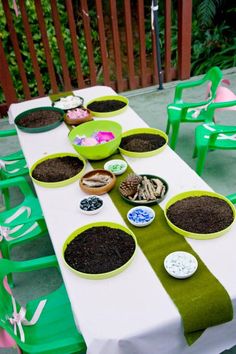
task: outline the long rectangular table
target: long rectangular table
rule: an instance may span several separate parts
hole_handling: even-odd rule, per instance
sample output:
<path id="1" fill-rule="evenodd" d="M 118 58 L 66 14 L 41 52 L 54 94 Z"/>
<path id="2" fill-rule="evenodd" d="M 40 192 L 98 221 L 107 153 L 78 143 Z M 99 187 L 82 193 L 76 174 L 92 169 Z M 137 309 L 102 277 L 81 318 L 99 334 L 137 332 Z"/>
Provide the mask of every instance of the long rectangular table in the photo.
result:
<path id="1" fill-rule="evenodd" d="M 89 280 L 80 278 L 65 265 L 62 255 L 62 246 L 68 235 L 76 229 L 91 222 L 108 221 L 125 224 L 118 211 L 113 204 L 108 194 L 104 195 L 104 207 L 103 212 L 92 216 L 82 215 L 78 209 L 78 200 L 86 195 L 79 187 L 79 182 L 60 188 L 45 188 L 35 184 L 35 188 L 40 202 L 71 304 L 76 324 L 82 333 L 86 341 L 88 354 L 218 354 L 225 349 L 231 347 L 236 344 L 236 317 L 230 322 L 207 329 L 197 342 L 189 347 L 186 342 L 179 313 L 140 249 L 131 265 L 122 273 L 114 277 L 98 281 Z M 150 174 L 159 175 L 169 183 L 169 191 L 161 205 L 162 209 L 172 196 L 184 191 L 200 189 L 205 190 L 211 190 L 209 186 L 174 152 L 167 146 L 163 152 L 152 157 L 139 159 L 124 156 L 131 168 L 138 174 Z M 189 243 L 206 265 L 226 289 L 236 309 L 236 278 L 234 272 L 236 268 L 236 223 L 230 231 L 222 237 L 212 240 L 201 240 L 188 239 Z M 75 152 L 68 139 L 68 128 L 64 123 L 55 129 L 44 133 L 30 134 L 18 130 L 19 139 L 29 167 L 38 159 L 49 154 L 60 152 Z M 134 128 L 147 126 L 143 120 L 129 107 L 123 113 L 110 119 L 121 124 L 124 131 Z M 11 105 L 9 111 L 9 119 L 12 123 L 16 115 L 30 108 L 51 105 L 50 99 L 46 97 Z M 91 88 L 74 91 L 74 94 L 84 97 L 85 103 L 91 99 L 99 96 L 115 94 L 111 88 L 104 86 L 96 86 Z M 91 169 L 89 162 L 86 169 Z"/>

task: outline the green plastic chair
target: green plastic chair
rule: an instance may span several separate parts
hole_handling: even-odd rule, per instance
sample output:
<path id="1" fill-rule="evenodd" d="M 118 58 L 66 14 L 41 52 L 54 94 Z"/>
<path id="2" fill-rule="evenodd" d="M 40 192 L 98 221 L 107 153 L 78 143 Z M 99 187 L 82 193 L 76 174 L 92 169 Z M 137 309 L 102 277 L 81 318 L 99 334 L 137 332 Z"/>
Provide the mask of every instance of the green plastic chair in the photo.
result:
<path id="1" fill-rule="evenodd" d="M 70 304 L 64 285 L 60 286 L 57 290 L 47 295 L 35 300 L 28 302 L 25 308 L 26 312 L 24 318 L 30 321 L 35 313 L 38 306 L 41 306 L 41 312 L 36 323 L 32 325 L 26 325 L 21 321 L 23 333 L 20 329 L 19 325 L 15 325 L 15 334 L 14 330 L 14 303 L 18 314 L 22 308 L 18 302 L 7 292 L 3 284 L 4 277 L 10 273 L 33 271 L 51 267 L 57 267 L 57 263 L 55 255 L 21 262 L 15 262 L 8 260 L 0 259 L 0 326 L 13 338 L 23 354 L 57 354 L 70 353 L 85 354 L 86 350 L 86 345 L 82 336 L 76 328 L 73 317 Z"/>
<path id="2" fill-rule="evenodd" d="M 217 89 L 222 79 L 222 74 L 221 70 L 217 67 L 213 67 L 208 71 L 202 79 L 190 82 L 183 83 L 177 84 L 175 91 L 174 102 L 167 106 L 168 119 L 167 123 L 166 132 L 169 136 L 171 130 L 172 131 L 171 136 L 169 140 L 170 147 L 174 150 L 176 146 L 177 141 L 179 132 L 179 128 L 181 123 L 197 123 L 205 121 L 205 115 L 208 105 L 213 101 L 216 96 Z M 209 97 L 204 101 L 192 103 L 184 102 L 182 96 L 183 90 L 200 86 L 206 83 L 211 83 L 210 92 Z"/>
<path id="3" fill-rule="evenodd" d="M 3 180 L 11 178 L 28 174 L 28 169 L 27 164 L 22 151 L 20 150 L 18 151 L 10 154 L 4 155 L 0 155 L 0 180 Z M 16 129 L 9 129 L 7 130 L 0 130 L 0 138 L 4 138 L 17 135 L 17 133 Z M 9 208 L 9 193 L 8 189 L 6 189 L 2 191 L 4 207 Z"/>
<path id="4" fill-rule="evenodd" d="M 0 190 L 5 189 L 9 189 L 13 187 L 18 187 L 23 195 L 23 200 L 19 204 L 0 213 L 0 248 L 3 258 L 10 259 L 10 252 L 12 248 L 16 246 L 32 240 L 47 234 L 47 229 L 39 202 L 24 177 L 17 177 L 6 180 L 0 181 Z M 13 286 L 13 282 L 11 276 L 9 276 L 8 280 L 11 286 Z"/>
<path id="5" fill-rule="evenodd" d="M 205 124 L 198 126 L 195 130 L 195 145 L 194 150 L 193 157 L 197 157 L 196 172 L 201 175 L 203 171 L 206 159 L 207 153 L 209 150 L 213 150 L 220 149 L 229 150 L 236 149 L 236 125 L 234 126 L 219 125 L 214 123 L 214 113 L 216 109 L 222 109 L 236 106 L 236 100 L 234 101 L 223 102 L 217 103 L 212 103 L 208 108 L 206 117 Z"/>

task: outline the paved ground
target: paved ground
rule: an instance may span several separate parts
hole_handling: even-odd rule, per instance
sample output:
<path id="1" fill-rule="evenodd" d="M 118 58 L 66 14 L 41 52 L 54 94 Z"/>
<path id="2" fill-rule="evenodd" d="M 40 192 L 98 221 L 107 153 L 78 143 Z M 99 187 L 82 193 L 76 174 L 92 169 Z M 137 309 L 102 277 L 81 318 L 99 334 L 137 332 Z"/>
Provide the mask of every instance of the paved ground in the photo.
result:
<path id="1" fill-rule="evenodd" d="M 174 91 L 177 81 L 164 85 L 164 90 L 158 91 L 157 87 L 151 87 L 124 93 L 129 99 L 130 105 L 150 126 L 158 128 L 165 131 L 167 118 L 166 109 L 167 104 L 173 101 Z M 236 192 L 236 174 L 235 163 L 236 151 L 215 151 L 208 154 L 205 169 L 202 176 L 205 181 L 216 191 L 225 195 Z M 29 300 L 42 295 L 56 288 L 61 281 L 60 275 L 55 272 L 43 271 L 36 275 L 28 273 L 27 278 L 21 274 L 15 278 L 16 285 L 14 289 L 14 293 L 23 305 Z M 45 237 L 22 247 L 13 250 L 11 257 L 18 260 L 34 258 L 54 253 L 49 237 Z M 186 124 L 181 126 L 176 152 L 195 170 L 195 160 L 192 159 L 192 154 L 194 143 L 194 130 L 197 124 Z M 18 143 L 15 137 L 0 140 L 0 154 L 16 150 Z M 224 77 L 231 81 L 231 88 L 236 94 L 236 68 L 232 68 L 224 72 Z M 191 91 L 185 98 L 197 101 L 204 97 L 205 87 L 199 91 Z M 231 111 L 226 114 L 217 116 L 217 120 L 232 123 L 235 119 Z M 8 127 L 7 119 L 0 120 L 0 130 Z M 17 352 L 14 350 L 6 350 L 0 349 L 0 354 L 12 354 Z M 224 354 L 236 354 L 236 346 L 230 350 L 224 351 Z M 18 195 L 15 191 L 14 197 L 17 201 Z"/>

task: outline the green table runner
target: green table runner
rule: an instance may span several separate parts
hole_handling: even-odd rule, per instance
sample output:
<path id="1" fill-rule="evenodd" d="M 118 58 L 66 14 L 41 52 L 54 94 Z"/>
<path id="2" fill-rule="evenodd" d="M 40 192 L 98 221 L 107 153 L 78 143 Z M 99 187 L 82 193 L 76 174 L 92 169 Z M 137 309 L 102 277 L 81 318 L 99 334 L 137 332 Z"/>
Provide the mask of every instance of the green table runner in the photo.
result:
<path id="1" fill-rule="evenodd" d="M 138 228 L 128 223 L 128 227 L 133 231 L 136 236 L 139 245 L 162 284 L 165 289 L 175 304 L 182 318 L 185 336 L 189 346 L 196 341 L 206 328 L 232 320 L 233 316 L 233 310 L 231 301 L 229 296 L 225 289 L 221 284 L 208 269 L 184 238 L 169 227 L 165 219 L 164 213 L 159 205 L 151 206 L 156 213 L 156 217 L 152 224 L 144 228 Z M 166 256 L 170 253 L 178 250 L 189 252 L 197 258 L 198 262 L 198 271 L 190 278 L 182 280 L 173 278 L 166 272 L 163 264 Z M 127 212 L 132 206 L 122 199 L 118 189 L 120 184 L 132 170 L 129 166 L 124 175 L 117 176 L 116 186 L 109 193 L 112 200 L 125 222 L 127 222 Z M 105 162 L 114 159 L 122 159 L 121 154 L 116 154 L 105 160 L 99 161 L 89 161 L 94 169 L 103 168 Z"/>

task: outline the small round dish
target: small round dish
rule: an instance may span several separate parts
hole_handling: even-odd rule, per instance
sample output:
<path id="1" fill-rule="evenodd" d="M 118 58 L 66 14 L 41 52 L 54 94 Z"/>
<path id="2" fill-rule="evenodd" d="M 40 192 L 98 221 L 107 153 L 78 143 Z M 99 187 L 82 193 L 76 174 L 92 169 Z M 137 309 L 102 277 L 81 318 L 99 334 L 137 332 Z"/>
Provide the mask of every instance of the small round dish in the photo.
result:
<path id="1" fill-rule="evenodd" d="M 102 198 L 95 195 L 90 195 L 92 196 L 86 197 L 81 199 L 79 203 L 79 209 L 81 213 L 88 215 L 94 215 L 100 212 L 102 209 L 104 205 L 103 199 Z"/>
<path id="2" fill-rule="evenodd" d="M 187 252 L 181 251 L 177 251 L 172 253 L 171 253 L 165 258 L 164 262 L 164 266 L 167 272 L 172 276 L 178 279 L 185 279 L 191 277 L 196 271 L 198 267 L 198 263 L 196 258 L 191 254 Z"/>
<path id="3" fill-rule="evenodd" d="M 127 164 L 124 160 L 118 159 L 113 159 L 115 160 L 111 160 L 105 163 L 104 168 L 104 169 L 109 171 L 116 175 L 120 175 L 124 173 L 126 170 L 128 165 Z"/>
<path id="4" fill-rule="evenodd" d="M 157 180 L 158 184 L 160 181 L 160 184 L 158 188 L 162 188 L 158 190 L 162 193 L 155 199 L 146 200 L 140 199 L 134 199 L 134 197 L 137 193 L 138 189 L 138 185 L 136 188 L 129 196 L 123 194 L 122 188 L 126 182 L 128 182 L 128 186 L 127 186 L 129 189 L 129 184 L 133 185 L 132 181 L 133 180 L 129 181 L 129 175 L 122 181 L 119 187 L 119 191 L 121 196 L 127 203 L 138 206 L 139 205 L 149 205 L 147 206 L 158 204 L 165 198 L 168 191 L 168 184 L 165 180 L 158 176 L 145 174 L 136 175 L 144 178 L 144 177 L 151 181 L 153 180 Z"/>
<path id="5" fill-rule="evenodd" d="M 101 195 L 106 193 L 111 190 L 114 186 L 116 182 L 116 178 L 114 174 L 112 172 L 104 170 L 105 169 L 96 169 L 91 171 L 90 171 L 83 175 L 79 182 L 80 187 L 85 193 L 93 195 Z"/>
<path id="6" fill-rule="evenodd" d="M 153 209 L 149 207 L 143 206 L 138 206 L 129 210 L 127 214 L 127 218 L 129 222 L 133 225 L 137 227 L 143 227 L 147 226 L 152 223 L 155 218 L 155 213 Z"/>
<path id="7" fill-rule="evenodd" d="M 63 97 L 53 102 L 52 101 L 52 106 L 63 110 L 66 112 L 69 110 L 77 108 L 83 106 L 84 100 L 82 97 L 73 95 L 68 95 L 70 96 Z"/>

